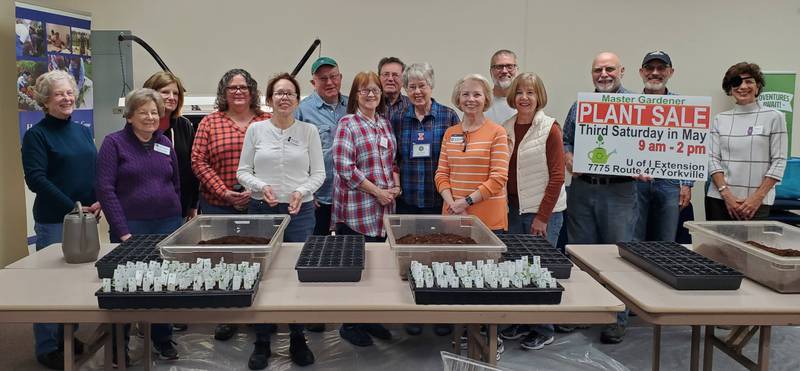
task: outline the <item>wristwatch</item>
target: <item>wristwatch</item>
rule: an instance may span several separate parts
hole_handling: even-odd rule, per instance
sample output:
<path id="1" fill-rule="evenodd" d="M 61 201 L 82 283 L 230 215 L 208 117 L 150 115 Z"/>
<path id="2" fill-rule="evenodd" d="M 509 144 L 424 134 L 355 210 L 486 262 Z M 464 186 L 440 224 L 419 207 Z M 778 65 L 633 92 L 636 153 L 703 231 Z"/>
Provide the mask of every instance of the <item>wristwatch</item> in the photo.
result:
<path id="1" fill-rule="evenodd" d="M 470 196 L 466 196 L 465 199 L 466 203 L 471 206 L 475 203 L 474 202 L 473 200 Z"/>

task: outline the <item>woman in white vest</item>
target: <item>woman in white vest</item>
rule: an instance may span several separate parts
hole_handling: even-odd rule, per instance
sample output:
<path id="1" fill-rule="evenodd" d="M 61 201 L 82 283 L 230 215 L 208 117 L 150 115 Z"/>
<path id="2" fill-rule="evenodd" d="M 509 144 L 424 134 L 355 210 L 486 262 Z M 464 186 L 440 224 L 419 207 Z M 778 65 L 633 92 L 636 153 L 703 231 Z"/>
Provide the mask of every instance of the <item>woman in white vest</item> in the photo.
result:
<path id="1" fill-rule="evenodd" d="M 546 106 L 547 98 L 545 87 L 541 79 L 535 73 L 524 73 L 517 76 L 511 84 L 507 98 L 509 106 L 516 109 L 517 113 L 503 124 L 509 139 L 509 147 L 513 149 L 509 165 L 509 173 L 507 187 L 509 233 L 514 234 L 528 233 L 546 238 L 552 245 L 556 245 L 563 222 L 563 212 L 566 208 L 565 173 L 562 133 L 559 125 L 554 118 L 547 116 L 542 109 Z M 501 337 L 512 340 L 524 337 L 520 344 L 523 349 L 540 349 L 554 341 L 553 325 L 514 325 L 501 331 Z"/>

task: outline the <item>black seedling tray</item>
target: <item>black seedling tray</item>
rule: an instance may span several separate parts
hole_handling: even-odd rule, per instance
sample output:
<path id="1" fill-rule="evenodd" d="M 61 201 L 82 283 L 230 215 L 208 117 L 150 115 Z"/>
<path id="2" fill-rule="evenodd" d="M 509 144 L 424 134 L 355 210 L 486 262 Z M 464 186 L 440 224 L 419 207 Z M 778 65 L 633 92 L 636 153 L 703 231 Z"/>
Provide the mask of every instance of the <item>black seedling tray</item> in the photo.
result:
<path id="1" fill-rule="evenodd" d="M 352 235 L 340 236 L 310 236 L 306 241 L 298 258 L 295 268 L 300 282 L 359 282 L 364 268 L 365 252 L 365 237 Z"/>
<path id="2" fill-rule="evenodd" d="M 255 281 L 252 290 L 243 289 L 234 291 L 216 290 L 198 291 L 188 290 L 169 292 L 165 291 L 157 292 L 114 292 L 104 293 L 101 288 L 95 294 L 98 300 L 99 309 L 167 309 L 190 308 L 210 308 L 247 307 L 251 306 L 257 293 L 261 277 L 260 273 Z"/>
<path id="3" fill-rule="evenodd" d="M 540 288 L 531 286 L 522 288 L 436 288 L 417 288 L 413 279 L 408 279 L 409 284 L 416 303 L 422 305 L 539 305 L 560 304 L 564 289 L 558 282 L 556 288 Z M 411 277 L 411 271 L 407 274 Z"/>
<path id="4" fill-rule="evenodd" d="M 120 244 L 96 262 L 95 263 L 99 278 L 112 278 L 114 270 L 118 264 L 125 264 L 129 261 L 135 262 L 140 261 L 147 262 L 152 261 L 163 262 L 160 253 L 156 246 L 160 241 L 168 236 L 165 234 L 154 234 L 150 235 L 134 235 L 126 241 Z"/>
<path id="5" fill-rule="evenodd" d="M 508 261 L 513 261 L 519 259 L 523 256 L 540 256 L 541 266 L 550 270 L 553 278 L 560 279 L 569 279 L 573 265 L 569 258 L 554 247 L 546 240 L 540 237 L 527 234 L 502 234 L 498 236 L 502 242 L 506 245 L 507 251 L 502 254 L 502 259 Z"/>
<path id="6" fill-rule="evenodd" d="M 617 243 L 620 256 L 674 288 L 678 290 L 739 290 L 743 276 L 740 272 L 705 257 L 674 242 L 659 242 L 639 242 Z"/>

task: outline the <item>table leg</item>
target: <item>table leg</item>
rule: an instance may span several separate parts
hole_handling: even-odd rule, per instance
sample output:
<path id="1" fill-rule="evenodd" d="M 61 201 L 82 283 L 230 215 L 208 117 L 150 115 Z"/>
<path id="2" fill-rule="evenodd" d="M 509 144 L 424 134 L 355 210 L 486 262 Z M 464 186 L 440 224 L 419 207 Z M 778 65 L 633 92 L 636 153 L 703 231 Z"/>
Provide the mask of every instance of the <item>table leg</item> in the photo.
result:
<path id="1" fill-rule="evenodd" d="M 658 371 L 660 368 L 660 356 L 661 334 L 661 325 L 653 325 L 653 338 L 652 361 L 652 371 Z"/>
<path id="2" fill-rule="evenodd" d="M 104 371 L 112 371 L 113 367 L 112 368 L 113 354 L 113 348 L 112 350 L 114 340 L 112 334 L 113 324 L 103 324 L 103 326 L 107 332 L 105 337 L 104 346 Z"/>
<path id="3" fill-rule="evenodd" d="M 757 369 L 760 371 L 765 371 L 769 369 L 769 348 L 771 340 L 771 326 L 761 326 L 759 340 L 758 358 L 758 362 Z"/>
<path id="4" fill-rule="evenodd" d="M 68 371 L 72 371 L 75 367 L 74 350 L 74 345 L 73 341 L 74 335 L 74 324 L 70 323 L 63 324 L 64 330 L 63 329 L 64 343 L 64 370 Z"/>
<path id="5" fill-rule="evenodd" d="M 471 325 L 467 325 L 468 353 L 469 358 L 476 360 L 480 360 L 480 355 L 479 348 L 475 334 L 475 329 L 476 325 L 469 324 Z"/>
<path id="6" fill-rule="evenodd" d="M 454 325 L 453 340 L 453 353 L 461 356 L 461 337 L 466 327 L 465 325 L 456 324 Z"/>
<path id="7" fill-rule="evenodd" d="M 701 326 L 694 325 L 696 326 L 691 326 L 692 330 L 691 345 L 690 370 L 691 371 L 699 371 L 699 363 L 700 341 L 700 336 Z"/>
<path id="8" fill-rule="evenodd" d="M 116 329 L 116 333 L 117 355 L 116 363 L 119 371 L 126 371 L 127 365 L 125 361 L 126 357 L 127 349 L 125 342 L 124 336 L 125 328 L 125 324 L 124 323 L 120 324 L 115 324 Z"/>
<path id="9" fill-rule="evenodd" d="M 140 325 L 144 327 L 144 346 L 143 344 L 144 351 L 143 356 L 144 354 L 144 367 L 145 371 L 150 371 L 152 364 L 152 356 L 151 331 L 152 331 L 151 327 L 151 323 L 141 323 Z"/>
<path id="10" fill-rule="evenodd" d="M 493 365 L 497 365 L 497 350 L 498 346 L 497 337 L 497 324 L 491 324 L 487 326 L 488 342 L 488 354 L 487 359 L 488 357 L 487 363 Z"/>
<path id="11" fill-rule="evenodd" d="M 705 326 L 704 344 L 703 357 L 703 371 L 712 371 L 713 365 L 713 345 L 712 340 L 714 336 L 714 330 L 715 326 Z"/>

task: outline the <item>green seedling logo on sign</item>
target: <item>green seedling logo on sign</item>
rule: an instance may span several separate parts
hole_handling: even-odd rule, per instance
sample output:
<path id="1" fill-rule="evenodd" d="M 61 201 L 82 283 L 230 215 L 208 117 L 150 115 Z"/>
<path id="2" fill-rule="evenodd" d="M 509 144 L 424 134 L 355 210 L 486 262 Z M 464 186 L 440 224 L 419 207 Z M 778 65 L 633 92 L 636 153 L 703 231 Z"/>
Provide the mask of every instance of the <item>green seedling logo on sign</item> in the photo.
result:
<path id="1" fill-rule="evenodd" d="M 601 147 L 604 145 L 603 135 L 598 135 L 596 143 L 599 146 L 588 152 L 588 157 L 590 161 L 594 164 L 606 164 L 611 156 L 616 153 L 616 149 L 609 153 L 605 148 Z"/>

